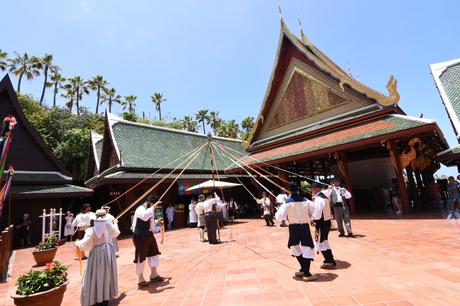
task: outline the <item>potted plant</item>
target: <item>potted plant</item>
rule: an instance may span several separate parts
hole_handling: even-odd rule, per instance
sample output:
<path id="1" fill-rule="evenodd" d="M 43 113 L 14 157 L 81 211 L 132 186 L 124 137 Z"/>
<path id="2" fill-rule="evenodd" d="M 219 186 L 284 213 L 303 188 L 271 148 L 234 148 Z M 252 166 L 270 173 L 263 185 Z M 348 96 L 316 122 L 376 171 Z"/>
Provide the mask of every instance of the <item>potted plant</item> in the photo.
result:
<path id="1" fill-rule="evenodd" d="M 18 277 L 16 291 L 11 296 L 14 300 L 15 305 L 24 305 L 31 306 L 35 305 L 58 306 L 62 303 L 64 293 L 67 287 L 69 281 L 67 277 L 67 266 L 63 265 L 58 261 L 56 261 L 46 264 L 46 269 L 42 270 L 31 271 Z"/>
<path id="2" fill-rule="evenodd" d="M 40 242 L 36 247 L 37 248 L 33 251 L 33 255 L 37 264 L 37 266 L 42 266 L 53 261 L 57 251 L 58 241 L 58 240 L 57 236 L 53 235 L 52 235 L 48 237 L 45 237 L 44 241 Z"/>

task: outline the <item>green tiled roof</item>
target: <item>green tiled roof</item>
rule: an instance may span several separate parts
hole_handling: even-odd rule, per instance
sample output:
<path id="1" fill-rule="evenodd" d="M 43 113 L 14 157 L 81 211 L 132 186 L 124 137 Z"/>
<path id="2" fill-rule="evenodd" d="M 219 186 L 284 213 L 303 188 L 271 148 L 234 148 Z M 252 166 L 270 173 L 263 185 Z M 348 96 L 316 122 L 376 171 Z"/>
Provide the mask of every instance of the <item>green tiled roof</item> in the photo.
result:
<path id="1" fill-rule="evenodd" d="M 42 195 L 48 197 L 53 197 L 53 195 L 64 197 L 70 197 L 89 196 L 93 193 L 92 189 L 77 186 L 68 184 L 56 185 L 13 185 L 11 191 L 12 196 L 37 196 Z"/>
<path id="2" fill-rule="evenodd" d="M 449 67 L 440 75 L 440 79 L 454 111 L 459 119 L 460 117 L 460 62 L 459 64 L 453 65 Z"/>
<path id="3" fill-rule="evenodd" d="M 342 128 L 332 132 L 328 132 L 314 135 L 285 146 L 251 154 L 256 159 L 265 162 L 273 160 L 277 160 L 292 156 L 301 155 L 324 149 L 331 149 L 336 146 L 355 142 L 379 136 L 383 136 L 387 134 L 435 123 L 435 122 L 417 118 L 414 118 L 402 115 L 388 114 L 375 119 Z M 247 157 L 246 161 L 250 163 L 257 163 L 253 160 Z M 445 140 L 440 137 L 440 142 L 446 147 Z"/>
<path id="4" fill-rule="evenodd" d="M 364 107 L 348 113 L 332 118 L 327 119 L 322 121 L 311 124 L 301 128 L 297 129 L 264 139 L 262 139 L 253 143 L 253 147 L 261 145 L 270 143 L 294 136 L 300 135 L 319 129 L 337 124 L 341 122 L 355 118 L 378 111 L 383 108 L 376 104 L 369 107 Z"/>
<path id="5" fill-rule="evenodd" d="M 95 146 L 96 150 L 96 154 L 99 161 L 101 160 L 102 148 L 103 141 L 102 139 L 97 142 L 96 142 Z"/>
<path id="6" fill-rule="evenodd" d="M 166 174 L 158 174 L 152 175 L 149 173 L 137 173 L 120 171 L 109 176 L 110 178 L 114 178 L 116 179 L 120 178 L 129 179 L 142 179 L 148 176 L 152 178 L 153 179 L 159 179 L 163 178 Z M 182 179 L 212 179 L 212 174 L 207 173 L 209 174 L 182 174 L 179 180 Z M 234 175 L 225 175 L 219 174 L 219 178 L 221 179 L 225 179 L 234 177 Z M 172 174 L 171 178 L 175 178 L 177 176 Z M 240 177 L 242 176 L 237 176 Z"/>
<path id="7" fill-rule="evenodd" d="M 165 167 L 167 163 L 176 159 L 185 154 L 190 153 L 201 145 L 207 142 L 207 137 L 199 134 L 139 124 L 130 123 L 123 121 L 117 121 L 112 126 L 113 133 L 118 149 L 119 149 L 123 167 L 127 168 L 150 169 L 156 169 Z M 188 170 L 211 170 L 211 165 L 209 153 L 209 148 L 201 151 L 200 155 L 196 159 L 188 168 Z M 212 140 L 230 147 L 244 154 L 244 152 L 241 142 L 217 137 Z M 221 170 L 229 166 L 228 160 L 224 160 L 217 156 L 216 159 L 217 168 Z M 179 164 L 175 163 L 167 168 L 173 168 Z"/>
<path id="8" fill-rule="evenodd" d="M 456 146 L 450 148 L 437 154 L 437 159 L 447 166 L 456 166 L 458 161 L 460 160 L 460 145 L 456 145 Z"/>

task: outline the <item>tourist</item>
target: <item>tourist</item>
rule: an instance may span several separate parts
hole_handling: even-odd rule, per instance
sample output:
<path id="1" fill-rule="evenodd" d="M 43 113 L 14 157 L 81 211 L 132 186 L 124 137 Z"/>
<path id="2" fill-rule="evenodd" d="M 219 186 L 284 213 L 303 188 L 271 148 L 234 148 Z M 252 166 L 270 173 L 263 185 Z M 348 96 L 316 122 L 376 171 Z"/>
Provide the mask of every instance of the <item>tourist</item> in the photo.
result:
<path id="1" fill-rule="evenodd" d="M 284 189 L 281 189 L 280 193 L 277 196 L 275 200 L 276 200 L 276 203 L 278 207 L 278 210 L 281 205 L 285 203 L 286 199 L 289 197 Z M 284 220 L 280 220 L 280 227 L 287 227 L 286 220 L 285 218 Z"/>
<path id="2" fill-rule="evenodd" d="M 207 198 L 203 203 L 203 208 L 205 216 L 206 227 L 207 231 L 208 241 L 211 244 L 218 244 L 221 237 L 217 237 L 217 230 L 220 234 L 220 230 L 218 227 L 218 214 L 220 213 L 221 209 L 219 205 L 221 201 L 215 192 L 210 194 Z"/>
<path id="3" fill-rule="evenodd" d="M 73 227 L 76 228 L 76 239 L 79 240 L 84 238 L 85 232 L 90 226 L 91 220 L 95 220 L 95 216 L 93 212 L 91 212 L 91 207 L 89 203 L 84 203 L 81 208 L 81 212 L 76 216 L 72 224 Z M 82 251 L 83 260 L 87 258 L 86 257 Z"/>
<path id="4" fill-rule="evenodd" d="M 158 224 L 162 225 L 163 220 L 154 220 L 155 210 L 162 202 L 158 201 L 156 196 L 149 195 L 144 203 L 136 208 L 131 229 L 133 233 L 133 241 L 135 248 L 135 257 L 133 262 L 136 264 L 136 273 L 138 277 L 138 286 L 146 286 L 150 283 L 145 280 L 143 275 L 144 269 L 144 264 L 146 259 L 151 270 L 150 277 L 150 282 L 162 281 L 165 279 L 159 275 L 157 269 L 159 265 L 160 253 L 156 240 L 153 234 L 155 230 L 155 225 Z"/>
<path id="5" fill-rule="evenodd" d="M 104 209 L 106 212 L 106 218 L 107 218 L 109 222 L 111 222 L 116 219 L 115 218 L 111 213 L 110 215 L 110 206 L 105 205 L 101 208 Z M 117 238 L 115 237 L 114 236 L 112 243 L 114 249 L 116 253 L 119 251 L 119 247 L 117 242 Z"/>
<path id="6" fill-rule="evenodd" d="M 344 237 L 345 235 L 343 224 L 344 226 L 344 223 L 349 237 L 353 237 L 353 233 L 352 231 L 349 210 L 349 206 L 347 202 L 352 196 L 350 192 L 345 188 L 340 185 L 341 181 L 337 178 L 333 178 L 332 182 L 333 185 L 331 195 L 331 202 L 333 206 L 335 219 L 336 219 L 339 232 L 339 237 Z"/>
<path id="7" fill-rule="evenodd" d="M 441 203 L 443 198 L 443 193 L 444 193 L 441 187 L 437 181 L 436 180 L 432 180 L 429 184 L 429 189 L 431 196 L 432 204 L 433 208 L 437 209 L 442 207 Z"/>
<path id="8" fill-rule="evenodd" d="M 453 210 L 454 205 L 453 205 L 455 200 L 460 200 L 460 196 L 459 183 L 455 180 L 453 176 L 449 176 L 448 178 L 447 191 L 448 197 L 446 210 L 445 210 L 447 213 Z"/>
<path id="9" fill-rule="evenodd" d="M 68 241 L 72 241 L 72 237 L 75 231 L 74 227 L 72 225 L 74 219 L 74 215 L 72 212 L 68 211 L 67 210 L 65 217 L 64 216 L 66 223 L 64 229 L 64 236 L 67 242 Z"/>
<path id="10" fill-rule="evenodd" d="M 192 227 L 197 227 L 198 217 L 198 216 L 195 210 L 197 203 L 193 197 L 189 205 L 189 226 Z"/>
<path id="11" fill-rule="evenodd" d="M 460 219 L 460 201 L 459 199 L 455 199 L 453 203 L 453 208 L 448 214 L 447 219 Z"/>
<path id="12" fill-rule="evenodd" d="M 118 293 L 117 266 L 115 252 L 112 243 L 113 239 L 117 237 L 120 233 L 116 220 L 108 218 L 106 211 L 103 209 L 98 209 L 94 215 L 95 219 L 92 224 L 85 232 L 84 238 L 75 242 L 76 247 L 89 253 L 86 268 L 82 279 L 81 302 L 81 306 L 98 305 L 108 305 L 109 300 L 116 298 Z"/>
<path id="13" fill-rule="evenodd" d="M 166 210 L 166 215 L 168 223 L 167 224 L 167 229 L 170 230 L 173 228 L 174 217 L 176 210 L 173 205 L 174 204 L 169 204 Z"/>
<path id="14" fill-rule="evenodd" d="M 276 219 L 281 221 L 287 218 L 289 219 L 289 231 L 288 246 L 291 250 L 292 254 L 296 258 L 300 266 L 300 270 L 293 275 L 297 278 L 302 278 L 306 281 L 312 281 L 318 278 L 310 273 L 310 265 L 315 256 L 315 252 L 314 245 L 309 226 L 310 221 L 310 217 L 315 211 L 315 203 L 300 195 L 298 186 L 296 182 L 290 182 L 287 187 L 288 190 L 291 194 L 279 208 L 276 214 Z"/>
<path id="15" fill-rule="evenodd" d="M 238 204 L 237 203 L 234 198 L 235 197 L 230 197 L 230 200 L 228 204 L 228 212 L 230 220 L 230 222 L 233 222 L 235 219 L 237 215 L 239 208 Z"/>
<path id="16" fill-rule="evenodd" d="M 272 207 L 270 199 L 267 196 L 267 194 L 264 190 L 262 193 L 262 198 L 260 199 L 254 198 L 258 204 L 260 204 L 263 211 L 263 215 L 262 215 L 266 223 L 266 226 L 274 226 L 274 224 L 272 212 Z"/>
<path id="17" fill-rule="evenodd" d="M 20 242 L 22 247 L 29 246 L 31 246 L 31 239 L 30 235 L 32 222 L 29 214 L 25 213 L 19 220 L 16 226 L 15 227 L 20 233 Z"/>
<path id="18" fill-rule="evenodd" d="M 314 183 L 312 186 L 312 195 L 314 198 L 316 209 L 315 213 L 313 217 L 315 224 L 316 234 L 318 235 L 317 242 L 317 250 L 321 252 L 324 258 L 323 265 L 322 263 L 321 268 L 326 269 L 334 269 L 336 265 L 330 245 L 328 241 L 328 235 L 331 228 L 331 221 L 332 217 L 331 212 L 331 208 L 329 203 L 332 192 L 332 186 L 327 189 L 322 189 L 322 185 L 318 183 Z"/>
<path id="19" fill-rule="evenodd" d="M 205 228 L 206 223 L 205 216 L 204 206 L 205 196 L 201 193 L 198 197 L 198 202 L 195 208 L 195 211 L 198 217 L 198 224 L 197 224 L 199 232 L 201 242 L 207 242 L 207 239 L 204 238 Z"/>
<path id="20" fill-rule="evenodd" d="M 223 195 L 222 198 L 221 202 L 219 206 L 221 207 L 221 212 L 222 220 L 221 227 L 223 227 L 224 223 L 229 221 L 228 206 L 228 204 L 225 199 Z"/>
<path id="21" fill-rule="evenodd" d="M 393 207 L 395 212 L 398 216 L 402 215 L 401 195 L 400 192 L 397 179 L 392 179 L 391 182 L 390 190 Z"/>

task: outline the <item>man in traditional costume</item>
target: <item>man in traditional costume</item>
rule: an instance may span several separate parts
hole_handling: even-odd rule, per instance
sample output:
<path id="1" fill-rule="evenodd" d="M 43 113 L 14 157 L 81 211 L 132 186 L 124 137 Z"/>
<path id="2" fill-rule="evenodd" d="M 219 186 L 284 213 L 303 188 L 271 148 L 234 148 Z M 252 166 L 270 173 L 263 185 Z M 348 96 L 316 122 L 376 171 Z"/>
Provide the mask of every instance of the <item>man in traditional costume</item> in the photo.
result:
<path id="1" fill-rule="evenodd" d="M 270 200 L 265 191 L 263 191 L 262 194 L 262 198 L 260 199 L 255 198 L 256 202 L 261 205 L 261 207 L 263 211 L 263 215 L 262 215 L 266 223 L 266 226 L 274 226 L 274 224 L 272 212 L 272 204 Z"/>
<path id="2" fill-rule="evenodd" d="M 215 192 L 209 195 L 203 203 L 203 207 L 205 216 L 206 227 L 207 231 L 208 241 L 211 244 L 218 244 L 219 242 L 217 235 L 218 227 L 218 215 L 221 211 L 220 204 L 220 199 Z"/>
<path id="3" fill-rule="evenodd" d="M 316 207 L 316 211 L 313 215 L 317 237 L 317 250 L 321 251 L 324 258 L 323 265 L 322 263 L 321 268 L 326 269 L 333 269 L 337 266 L 328 240 L 328 235 L 331 228 L 331 221 L 332 217 L 330 203 L 330 199 L 332 191 L 332 186 L 327 189 L 322 189 L 322 185 L 318 183 L 313 183 L 312 188 L 312 195 L 314 199 Z"/>
<path id="4" fill-rule="evenodd" d="M 82 207 L 80 212 L 75 218 L 72 224 L 73 227 L 76 228 L 76 239 L 83 239 L 85 232 L 90 226 L 91 220 L 95 220 L 95 216 L 93 212 L 91 212 L 91 207 L 89 203 L 85 203 Z M 83 259 L 86 259 L 86 257 L 82 251 Z"/>
<path id="5" fill-rule="evenodd" d="M 199 232 L 201 242 L 207 242 L 207 241 L 204 237 L 206 223 L 204 206 L 204 202 L 207 198 L 202 194 L 201 193 L 198 197 L 198 202 L 195 208 L 195 211 L 198 217 L 198 224 L 197 224 Z"/>
<path id="6" fill-rule="evenodd" d="M 306 281 L 312 281 L 318 278 L 310 273 L 310 265 L 315 256 L 315 246 L 311 235 L 309 226 L 311 217 L 316 210 L 315 203 L 300 195 L 299 192 L 299 188 L 296 182 L 290 182 L 287 187 L 291 195 L 291 196 L 287 198 L 277 211 L 276 216 L 276 220 L 284 220 L 289 219 L 289 231 L 288 248 L 290 248 L 293 256 L 298 260 L 301 269 L 295 273 L 295 278 L 302 278 Z"/>
<path id="7" fill-rule="evenodd" d="M 276 200 L 276 201 L 278 208 L 282 206 L 281 205 L 285 203 L 286 199 L 289 197 L 284 189 L 282 189 L 280 193 L 280 194 L 277 195 Z M 280 220 L 280 227 L 287 227 L 286 220 L 285 218 L 284 220 Z"/>
<path id="8" fill-rule="evenodd" d="M 331 202 L 333 206 L 334 211 L 334 215 L 336 219 L 339 233 L 339 237 L 345 237 L 344 224 L 347 231 L 349 237 L 353 237 L 350 218 L 349 207 L 347 200 L 352 197 L 351 193 L 345 188 L 340 186 L 340 180 L 336 177 L 332 182 Z"/>
<path id="9" fill-rule="evenodd" d="M 105 205 L 105 206 L 101 207 L 106 211 L 106 218 L 109 219 L 107 220 L 111 222 L 116 219 L 115 218 L 111 213 L 110 215 L 110 206 Z M 114 237 L 113 240 L 112 244 L 114 248 L 115 252 L 117 252 L 119 251 L 119 247 L 117 241 L 117 237 Z"/>
<path id="10" fill-rule="evenodd" d="M 150 283 L 145 280 L 143 275 L 144 267 L 144 263 L 146 259 L 151 270 L 150 277 L 150 282 L 161 281 L 165 280 L 158 274 L 157 269 L 159 265 L 160 253 L 156 240 L 154 236 L 155 226 L 157 223 L 161 225 L 163 221 L 162 219 L 157 221 L 154 217 L 155 209 L 158 208 L 161 202 L 157 200 L 156 196 L 150 195 L 143 204 L 142 204 L 136 208 L 131 229 L 133 233 L 133 241 L 135 248 L 135 257 L 133 262 L 136 264 L 136 273 L 138 277 L 138 286 L 146 286 Z"/>
<path id="11" fill-rule="evenodd" d="M 237 213 L 239 209 L 237 202 L 235 201 L 233 197 L 231 197 L 229 202 L 228 205 L 228 212 L 230 220 L 230 222 L 233 222 L 237 215 Z"/>
<path id="12" fill-rule="evenodd" d="M 88 260 L 82 281 L 81 300 L 81 305 L 85 306 L 94 305 L 108 305 L 110 299 L 116 298 L 118 294 L 117 267 L 115 252 L 112 244 L 113 238 L 116 238 L 120 233 L 116 219 L 109 220 L 104 209 L 98 209 L 94 215 L 95 219 L 92 224 L 85 232 L 83 239 L 76 241 L 75 245 L 82 250 L 89 252 Z"/>

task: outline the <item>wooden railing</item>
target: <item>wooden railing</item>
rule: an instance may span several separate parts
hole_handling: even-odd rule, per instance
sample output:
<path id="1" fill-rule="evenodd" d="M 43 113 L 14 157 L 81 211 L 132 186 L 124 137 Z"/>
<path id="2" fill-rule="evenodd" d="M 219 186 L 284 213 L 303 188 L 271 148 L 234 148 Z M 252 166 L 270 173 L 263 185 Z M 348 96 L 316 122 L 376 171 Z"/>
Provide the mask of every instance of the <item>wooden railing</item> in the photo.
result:
<path id="1" fill-rule="evenodd" d="M 9 264 L 9 260 L 12 254 L 13 234 L 14 229 L 13 225 L 11 225 L 1 232 L 0 239 L 0 281 L 5 281 L 7 277 L 8 267 Z"/>

